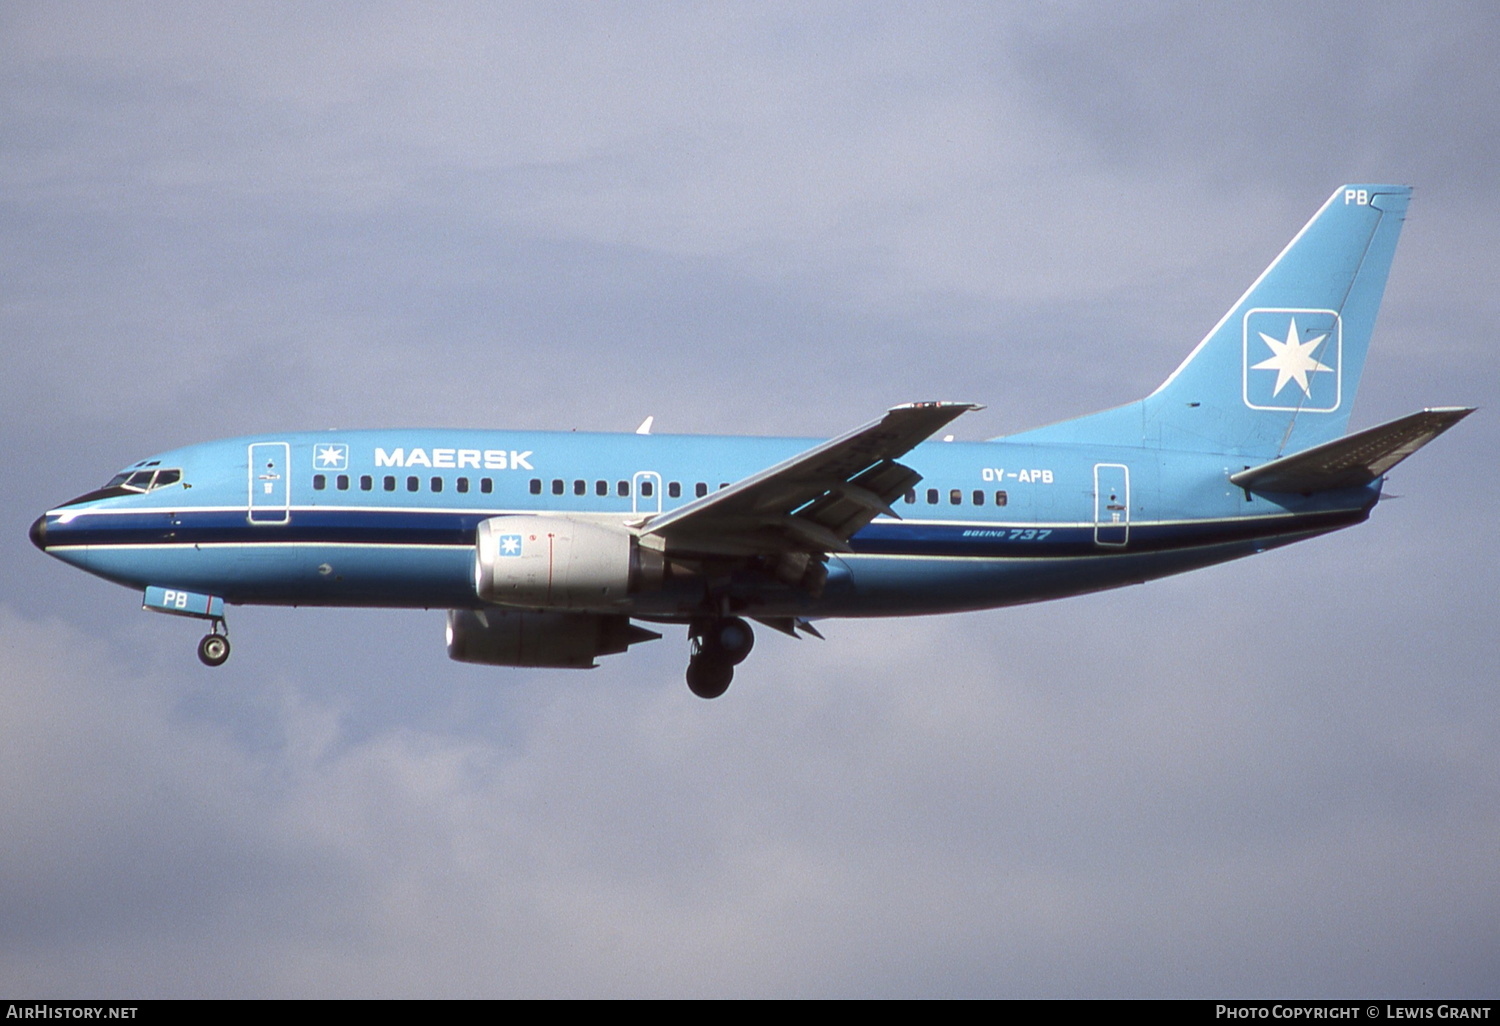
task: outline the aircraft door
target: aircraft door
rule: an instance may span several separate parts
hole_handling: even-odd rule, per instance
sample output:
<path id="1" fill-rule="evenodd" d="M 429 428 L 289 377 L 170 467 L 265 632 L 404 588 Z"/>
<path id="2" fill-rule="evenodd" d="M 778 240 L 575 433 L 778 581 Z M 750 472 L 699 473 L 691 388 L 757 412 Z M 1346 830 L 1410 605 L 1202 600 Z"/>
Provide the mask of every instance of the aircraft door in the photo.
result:
<path id="1" fill-rule="evenodd" d="M 662 484 L 660 474 L 648 470 L 634 473 L 632 483 L 632 511 L 639 514 L 651 514 L 660 513 L 662 506 Z"/>
<path id="2" fill-rule="evenodd" d="M 1123 464 L 1101 464 L 1094 466 L 1095 516 L 1094 543 L 1103 546 L 1124 546 L 1128 543 L 1130 500 L 1129 468 Z"/>
<path id="3" fill-rule="evenodd" d="M 247 516 L 251 524 L 286 524 L 289 519 L 289 485 L 290 457 L 288 443 L 254 443 L 249 446 Z"/>

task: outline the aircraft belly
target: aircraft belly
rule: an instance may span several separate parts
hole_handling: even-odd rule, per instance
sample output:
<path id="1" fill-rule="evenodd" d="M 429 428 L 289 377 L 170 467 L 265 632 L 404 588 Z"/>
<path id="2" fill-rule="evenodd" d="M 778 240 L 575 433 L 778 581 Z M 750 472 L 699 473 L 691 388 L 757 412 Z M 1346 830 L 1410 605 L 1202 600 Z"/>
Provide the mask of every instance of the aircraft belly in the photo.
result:
<path id="1" fill-rule="evenodd" d="M 429 546 L 300 545 L 294 546 L 261 546 L 241 552 L 231 600 L 244 603 L 310 605 L 347 605 L 448 608 L 475 605 L 472 548 L 452 546 Z"/>
<path id="2" fill-rule="evenodd" d="M 827 582 L 818 597 L 757 570 L 732 574 L 723 598 L 745 616 L 868 616 L 937 613 L 1030 602 L 1116 587 L 1228 560 L 1360 521 L 1369 513 L 1367 506 L 1265 516 L 1131 524 L 1128 540 L 1104 545 L 1094 523 L 1057 523 L 1036 527 L 990 522 L 876 521 L 852 538 L 853 553 L 830 557 Z M 135 588 L 160 586 L 220 596 L 235 604 L 328 605 L 467 608 L 482 605 L 475 592 L 471 517 L 367 514 L 362 518 L 296 513 L 287 525 L 248 526 L 236 511 L 119 517 L 93 515 L 47 526 L 49 551 L 103 578 Z M 686 579 L 592 611 L 674 619 L 701 614 L 704 582 Z"/>
<path id="3" fill-rule="evenodd" d="M 472 549 L 453 546 L 386 546 L 274 544 L 190 545 L 90 546 L 84 567 L 94 574 L 127 586 L 165 585 L 222 596 L 236 604 L 449 607 L 475 605 Z"/>
<path id="4" fill-rule="evenodd" d="M 1322 529 L 1261 539 L 1157 551 L 1070 558 L 1010 558 L 984 559 L 863 556 L 843 557 L 846 578 L 837 589 L 831 587 L 810 615 L 839 617 L 940 614 L 1037 602 L 1120 587 L 1234 560 L 1327 532 Z"/>

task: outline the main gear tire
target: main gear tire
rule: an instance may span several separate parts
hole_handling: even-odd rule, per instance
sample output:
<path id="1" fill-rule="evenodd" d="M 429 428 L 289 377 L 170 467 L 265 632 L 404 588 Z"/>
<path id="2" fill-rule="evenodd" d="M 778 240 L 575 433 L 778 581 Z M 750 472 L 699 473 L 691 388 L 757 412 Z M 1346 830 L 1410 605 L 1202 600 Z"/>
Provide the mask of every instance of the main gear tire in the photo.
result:
<path id="1" fill-rule="evenodd" d="M 725 617 L 715 621 L 706 628 L 703 640 L 703 647 L 733 666 L 742 662 L 748 657 L 755 644 L 754 632 L 748 622 L 738 617 Z"/>
<path id="2" fill-rule="evenodd" d="M 734 675 L 733 665 L 718 659 L 700 657 L 691 660 L 686 672 L 686 680 L 690 690 L 695 696 L 705 699 L 713 699 L 722 696 L 729 687 Z"/>

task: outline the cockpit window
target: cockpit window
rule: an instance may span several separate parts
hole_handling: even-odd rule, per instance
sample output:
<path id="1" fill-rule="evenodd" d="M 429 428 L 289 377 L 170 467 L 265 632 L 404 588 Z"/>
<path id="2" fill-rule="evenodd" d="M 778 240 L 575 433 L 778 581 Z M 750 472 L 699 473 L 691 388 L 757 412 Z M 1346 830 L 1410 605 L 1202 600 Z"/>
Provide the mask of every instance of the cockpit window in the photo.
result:
<path id="1" fill-rule="evenodd" d="M 181 469 L 173 468 L 160 470 L 128 470 L 114 476 L 103 487 L 79 496 L 62 505 L 66 506 L 101 499 L 143 493 L 177 483 L 182 479 Z"/>
<path id="2" fill-rule="evenodd" d="M 145 492 L 177 483 L 181 478 L 181 470 L 175 469 L 145 470 L 118 475 L 105 486 L 106 490 L 113 487 L 135 492 Z"/>

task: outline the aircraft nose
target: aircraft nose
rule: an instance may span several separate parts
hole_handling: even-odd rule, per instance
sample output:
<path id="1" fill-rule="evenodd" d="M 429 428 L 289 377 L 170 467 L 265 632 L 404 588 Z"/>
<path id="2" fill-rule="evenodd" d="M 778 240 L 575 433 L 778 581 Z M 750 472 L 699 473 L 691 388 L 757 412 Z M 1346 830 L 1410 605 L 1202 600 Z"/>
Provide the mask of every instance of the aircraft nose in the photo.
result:
<path id="1" fill-rule="evenodd" d="M 45 551 L 46 545 L 46 517 L 44 515 L 37 518 L 31 526 L 29 532 L 29 536 L 33 544 L 40 550 Z"/>

